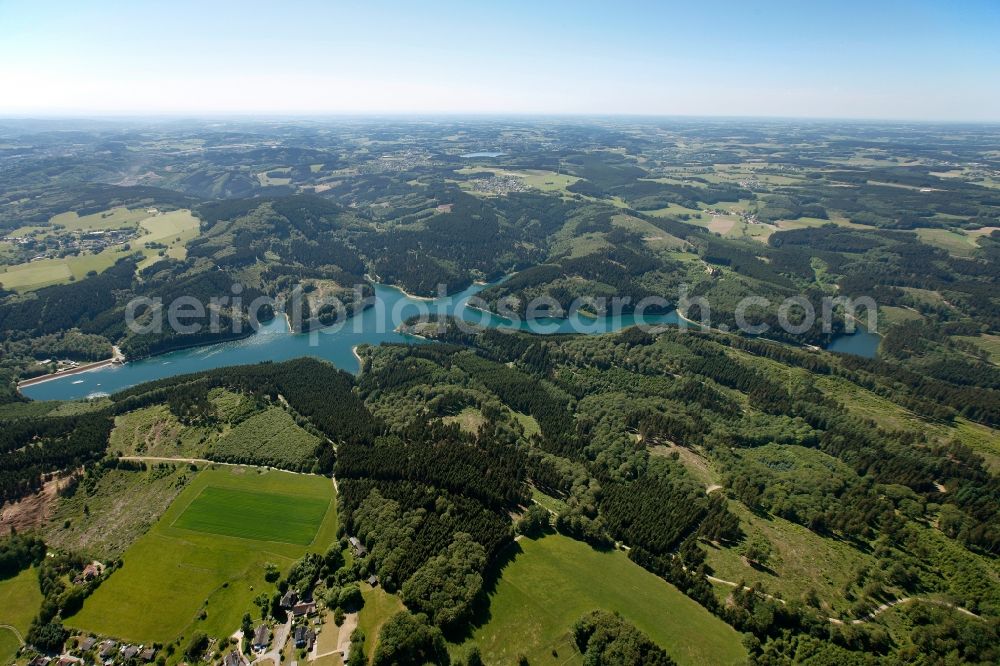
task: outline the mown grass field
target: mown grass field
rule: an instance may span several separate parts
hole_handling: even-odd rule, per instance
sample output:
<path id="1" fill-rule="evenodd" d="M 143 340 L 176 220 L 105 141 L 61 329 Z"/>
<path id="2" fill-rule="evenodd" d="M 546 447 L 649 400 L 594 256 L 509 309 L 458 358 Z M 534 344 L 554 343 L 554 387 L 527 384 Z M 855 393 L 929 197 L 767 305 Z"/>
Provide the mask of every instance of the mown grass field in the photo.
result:
<path id="1" fill-rule="evenodd" d="M 337 521 L 333 487 L 329 478 L 250 468 L 228 466 L 201 471 L 171 505 L 158 522 L 123 555 L 123 567 L 111 575 L 85 603 L 81 612 L 64 621 L 68 626 L 137 642 L 170 642 L 187 638 L 197 629 L 217 638 L 227 636 L 237 629 L 243 613 L 252 608 L 252 600 L 263 591 L 270 593 L 274 586 L 263 580 L 267 564 L 274 563 L 283 573 L 306 551 L 324 552 L 335 540 Z M 202 515 L 214 505 L 234 521 L 243 522 L 235 509 L 220 506 L 214 492 L 199 501 L 206 488 L 236 491 L 242 495 L 259 495 L 270 500 L 276 496 L 299 499 L 285 503 L 280 522 L 287 522 L 288 511 L 298 512 L 304 506 L 314 517 L 321 502 L 326 508 L 320 521 L 315 523 L 309 544 L 259 540 L 252 535 L 239 536 L 187 529 L 176 524 L 193 506 L 192 518 Z M 265 536 L 294 534 L 299 541 L 305 541 L 305 531 L 273 525 Z M 273 521 L 275 512 L 259 507 Z"/>
<path id="2" fill-rule="evenodd" d="M 0 580 L 0 625 L 9 625 L 15 627 L 21 635 L 25 636 L 32 620 L 41 606 L 42 600 L 36 568 L 31 568 L 22 571 L 15 577 Z M 0 664 L 7 664 L 14 656 L 20 645 L 14 632 L 6 628 L 0 628 Z"/>
<path id="3" fill-rule="evenodd" d="M 145 254 L 145 258 L 139 265 L 140 270 L 159 261 L 158 250 L 146 249 L 144 244 L 154 242 L 168 246 L 165 250 L 166 256 L 176 259 L 185 259 L 187 250 L 186 243 L 199 235 L 199 220 L 193 216 L 189 210 L 184 209 L 170 212 L 147 218 L 139 224 L 145 233 L 132 242 L 131 247 L 134 251 L 141 251 Z"/>
<path id="4" fill-rule="evenodd" d="M 91 231 L 111 229 L 118 229 L 132 227 L 149 216 L 145 208 L 134 208 L 116 207 L 108 210 L 82 216 L 74 211 L 61 213 L 50 218 L 49 225 L 61 225 L 68 231 Z"/>
<path id="5" fill-rule="evenodd" d="M 481 647 L 485 663 L 510 664 L 523 654 L 532 665 L 581 663 L 582 659 L 572 642 L 570 628 L 583 614 L 597 608 L 619 612 L 667 650 L 671 657 L 681 665 L 744 663 L 746 655 L 738 633 L 671 585 L 630 561 L 624 553 L 596 551 L 585 544 L 559 535 L 551 535 L 537 540 L 523 539 L 517 543 L 518 553 L 504 567 L 495 588 L 489 595 L 489 605 L 484 622 L 474 630 L 471 638 Z M 455 655 L 465 654 L 466 645 L 454 647 Z"/>
<path id="6" fill-rule="evenodd" d="M 12 660 L 15 656 L 20 644 L 17 638 L 13 632 L 5 628 L 0 628 L 0 663 L 5 664 Z"/>
<path id="7" fill-rule="evenodd" d="M 73 277 L 73 273 L 65 259 L 45 260 L 12 266 L 0 273 L 0 282 L 6 289 L 24 290 L 41 288 L 49 285 L 68 281 Z"/>
<path id="8" fill-rule="evenodd" d="M 174 523 L 173 527 L 214 534 L 266 541 L 306 545 L 311 542 L 329 505 L 329 500 L 321 497 L 309 497 L 207 486 L 201 492 Z"/>

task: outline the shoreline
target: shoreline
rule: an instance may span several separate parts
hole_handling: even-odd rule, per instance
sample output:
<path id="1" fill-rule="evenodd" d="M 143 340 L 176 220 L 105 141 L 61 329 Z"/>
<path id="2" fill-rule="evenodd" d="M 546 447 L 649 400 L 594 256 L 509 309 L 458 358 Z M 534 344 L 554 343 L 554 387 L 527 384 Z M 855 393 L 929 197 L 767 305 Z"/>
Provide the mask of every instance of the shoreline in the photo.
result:
<path id="1" fill-rule="evenodd" d="M 98 370 L 119 363 L 124 363 L 121 357 L 115 356 L 116 357 L 95 362 L 69 369 L 59 371 L 19 381 L 17 385 L 17 391 L 28 387 L 74 375 L 94 370 Z"/>
<path id="2" fill-rule="evenodd" d="M 410 299 L 424 301 L 433 301 L 437 300 L 437 297 L 430 297 L 414 295 L 404 290 L 403 288 L 393 284 L 379 283 L 373 283 L 375 284 L 395 290 L 399 292 L 404 296 Z"/>

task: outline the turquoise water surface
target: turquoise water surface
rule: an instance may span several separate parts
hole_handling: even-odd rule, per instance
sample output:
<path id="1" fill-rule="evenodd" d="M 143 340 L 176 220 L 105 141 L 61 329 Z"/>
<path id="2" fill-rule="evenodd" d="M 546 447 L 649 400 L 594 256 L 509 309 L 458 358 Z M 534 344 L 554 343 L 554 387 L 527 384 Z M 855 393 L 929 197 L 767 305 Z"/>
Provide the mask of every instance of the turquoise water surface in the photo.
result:
<path id="1" fill-rule="evenodd" d="M 542 334 L 573 333 L 594 334 L 614 331 L 636 324 L 636 319 L 632 315 L 598 318 L 583 317 L 577 314 L 565 319 L 535 319 L 530 328 L 526 322 L 514 322 L 469 306 L 469 299 L 489 285 L 476 284 L 453 296 L 435 299 L 419 299 L 410 297 L 394 287 L 374 285 L 375 304 L 339 326 L 301 334 L 292 333 L 282 316 L 262 325 L 256 333 L 244 339 L 181 350 L 120 365 L 63 377 L 25 387 L 21 393 L 35 400 L 67 400 L 109 394 L 144 382 L 226 366 L 285 360 L 305 356 L 322 358 L 347 371 L 358 373 L 359 364 L 353 350 L 358 345 L 387 343 L 422 343 L 424 339 L 396 332 L 397 326 L 411 316 L 426 313 L 455 316 L 481 326 L 504 329 L 518 328 Z M 854 334 L 840 336 L 831 343 L 828 350 L 874 357 L 880 338 L 859 328 Z M 644 316 L 645 324 L 676 324 L 679 320 L 676 311 L 661 315 Z"/>
<path id="2" fill-rule="evenodd" d="M 392 286 L 375 285 L 375 304 L 339 326 L 303 334 L 292 333 L 282 316 L 262 325 L 256 333 L 244 339 L 181 350 L 128 363 L 55 379 L 26 387 L 21 392 L 28 397 L 36 400 L 73 399 L 112 393 L 148 381 L 225 366 L 284 360 L 305 356 L 322 358 L 345 370 L 356 373 L 360 367 L 352 349 L 360 344 L 401 343 L 420 343 L 423 339 L 397 332 L 395 328 L 409 317 L 428 311 L 432 314 L 452 315 L 480 325 L 495 328 L 527 328 L 527 322 L 516 323 L 468 306 L 469 299 L 488 285 L 476 284 L 450 297 L 428 300 L 411 298 Z M 635 324 L 635 318 L 629 315 L 595 319 L 575 315 L 568 319 L 536 319 L 531 329 L 538 333 L 599 333 L 617 330 Z M 663 315 L 645 317 L 648 324 L 675 323 L 679 320 L 675 312 Z"/>

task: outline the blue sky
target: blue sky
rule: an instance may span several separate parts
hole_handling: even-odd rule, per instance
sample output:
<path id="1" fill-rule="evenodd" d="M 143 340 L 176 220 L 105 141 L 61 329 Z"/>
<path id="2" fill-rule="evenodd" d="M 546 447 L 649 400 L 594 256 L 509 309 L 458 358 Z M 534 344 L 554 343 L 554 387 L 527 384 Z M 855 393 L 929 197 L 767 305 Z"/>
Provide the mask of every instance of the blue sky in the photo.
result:
<path id="1" fill-rule="evenodd" d="M 0 0 L 0 115 L 65 114 L 525 113 L 530 114 L 624 114 L 822 117 L 1000 121 L 1000 4 L 997 0 L 880 2 L 816 1 L 545 2 L 494 1 L 434 2 L 193 1 L 147 2 Z"/>

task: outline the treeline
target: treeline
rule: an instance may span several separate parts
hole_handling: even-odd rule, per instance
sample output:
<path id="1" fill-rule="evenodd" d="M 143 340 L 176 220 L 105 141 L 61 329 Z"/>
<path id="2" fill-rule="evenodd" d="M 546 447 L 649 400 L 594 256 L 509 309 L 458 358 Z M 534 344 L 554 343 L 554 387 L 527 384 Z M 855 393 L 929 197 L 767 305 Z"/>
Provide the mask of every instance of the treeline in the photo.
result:
<path id="1" fill-rule="evenodd" d="M 366 233 L 357 237 L 356 242 L 381 280 L 404 287 L 409 292 L 424 296 L 436 296 L 438 284 L 445 284 L 449 293 L 465 288 L 477 275 L 489 279 L 498 277 L 512 268 L 541 258 L 537 252 L 530 249 L 523 243 L 524 233 L 500 215 L 493 202 L 475 197 L 454 186 L 436 189 L 428 194 L 437 200 L 450 205 L 450 212 L 440 212 L 424 220 L 420 229 L 407 228 L 393 229 L 380 233 Z"/>
<path id="2" fill-rule="evenodd" d="M 908 395 L 921 400 L 937 402 L 953 409 L 967 418 L 994 426 L 1000 425 L 1000 390 L 964 385 L 956 385 L 924 375 L 898 364 L 880 360 L 845 355 L 841 361 L 846 368 L 876 375 L 881 380 L 891 382 L 905 391 Z"/>
<path id="3" fill-rule="evenodd" d="M 6 300 L 0 304 L 0 334 L 16 331 L 31 335 L 42 335 L 55 333 L 79 327 L 88 332 L 88 323 L 116 305 L 116 292 L 131 288 L 137 261 L 130 257 L 121 259 L 106 271 L 82 281 L 42 288 L 27 296 Z"/>
<path id="4" fill-rule="evenodd" d="M 29 535 L 22 535 L 14 533 L 10 537 L 0 541 L 0 580 L 14 576 L 24 569 L 40 564 L 44 558 L 47 550 L 45 543 L 39 538 Z"/>
<path id="5" fill-rule="evenodd" d="M 605 233 L 610 247 L 599 252 L 579 257 L 564 258 L 526 269 L 480 293 L 495 310 L 502 301 L 520 317 L 525 318 L 528 303 L 534 298 L 543 295 L 554 302 L 550 316 L 566 317 L 577 298 L 596 314 L 602 316 L 612 314 L 609 301 L 602 304 L 596 297 L 610 295 L 620 300 L 622 314 L 633 312 L 637 304 L 645 298 L 663 295 L 644 283 L 643 276 L 653 271 L 673 272 L 680 266 L 654 257 L 635 242 L 634 236 L 620 229 L 611 229 L 610 213 L 606 213 L 609 218 L 598 228 Z M 645 309 L 648 315 L 658 314 L 669 310 L 671 305 L 654 305 Z M 595 297 L 589 304 L 584 299 Z"/>
<path id="6" fill-rule="evenodd" d="M 576 440 L 572 415 L 569 409 L 570 398 L 552 384 L 517 369 L 471 354 L 457 355 L 455 362 L 474 379 L 481 382 L 502 401 L 516 411 L 530 415 L 537 421 L 542 431 L 544 448 L 555 453 L 576 455 L 579 444 Z"/>
<path id="7" fill-rule="evenodd" d="M 703 489 L 691 484 L 677 482 L 664 475 L 649 475 L 631 482 L 603 482 L 600 510 L 610 532 L 627 545 L 636 545 L 658 554 L 670 553 L 700 522 L 708 512 L 709 501 Z"/>
<path id="8" fill-rule="evenodd" d="M 42 487 L 44 475 L 97 460 L 104 455 L 113 423 L 112 417 L 104 413 L 93 413 L 74 417 L 30 419 L 14 421 L 1 431 L 0 448 L 0 500 L 12 500 L 37 491 Z"/>

